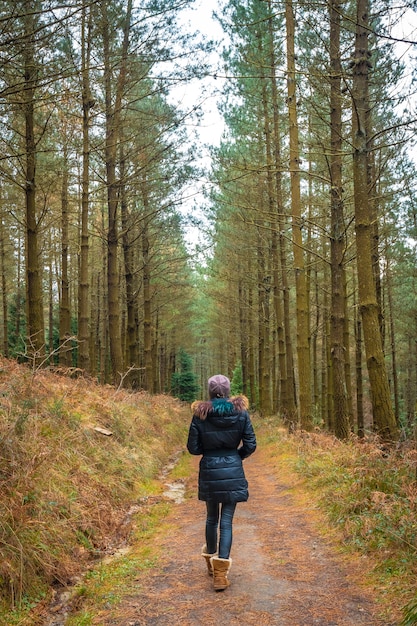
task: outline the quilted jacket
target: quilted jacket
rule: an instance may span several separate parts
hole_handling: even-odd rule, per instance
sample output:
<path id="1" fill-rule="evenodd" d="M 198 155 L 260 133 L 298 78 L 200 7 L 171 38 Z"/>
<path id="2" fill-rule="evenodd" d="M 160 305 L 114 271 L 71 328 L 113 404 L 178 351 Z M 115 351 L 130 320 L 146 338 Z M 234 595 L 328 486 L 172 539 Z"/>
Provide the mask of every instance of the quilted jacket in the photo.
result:
<path id="1" fill-rule="evenodd" d="M 207 402 L 197 402 L 192 405 L 193 415 L 189 430 L 187 448 L 190 453 L 196 455 L 202 455 L 199 468 L 198 494 L 199 500 L 222 502 L 239 502 L 248 500 L 248 486 L 243 467 L 242 461 L 254 452 L 256 448 L 256 438 L 248 411 L 248 401 L 243 395 L 232 398 L 217 398 Z"/>

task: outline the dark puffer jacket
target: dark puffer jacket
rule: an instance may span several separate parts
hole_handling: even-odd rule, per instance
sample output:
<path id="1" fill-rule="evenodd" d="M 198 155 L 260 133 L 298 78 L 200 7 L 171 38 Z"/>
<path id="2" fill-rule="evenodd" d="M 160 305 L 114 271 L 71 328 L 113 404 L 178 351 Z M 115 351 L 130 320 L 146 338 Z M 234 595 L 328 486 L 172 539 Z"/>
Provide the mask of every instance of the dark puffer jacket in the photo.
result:
<path id="1" fill-rule="evenodd" d="M 203 455 L 200 461 L 198 496 L 200 500 L 222 502 L 242 502 L 248 499 L 248 485 L 243 468 L 242 460 L 252 454 L 256 448 L 256 438 L 248 411 L 248 401 L 243 395 L 232 398 L 217 398 L 207 402 L 196 402 L 192 404 L 193 416 L 190 426 L 187 447 L 189 452 L 194 455 Z"/>

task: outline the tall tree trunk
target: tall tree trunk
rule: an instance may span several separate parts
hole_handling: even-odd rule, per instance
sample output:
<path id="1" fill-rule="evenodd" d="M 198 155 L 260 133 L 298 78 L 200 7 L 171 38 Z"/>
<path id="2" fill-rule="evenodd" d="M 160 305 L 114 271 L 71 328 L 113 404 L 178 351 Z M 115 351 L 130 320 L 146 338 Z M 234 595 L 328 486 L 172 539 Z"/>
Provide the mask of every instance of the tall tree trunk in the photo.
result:
<path id="1" fill-rule="evenodd" d="M 144 361 L 144 389 L 150 392 L 152 391 L 153 376 L 152 355 L 152 320 L 151 297 L 151 279 L 150 256 L 150 249 L 148 219 L 149 211 L 148 192 L 146 186 L 146 181 L 142 181 L 142 197 L 144 209 L 144 218 L 142 224 L 141 246 L 143 267 L 142 271 L 143 291 L 143 319 L 144 341 L 143 353 Z"/>
<path id="2" fill-rule="evenodd" d="M 319 332 L 321 321 L 320 301 L 319 292 L 318 271 L 316 266 L 314 273 L 314 302 L 315 314 L 314 333 L 312 339 L 312 348 L 313 370 L 313 404 L 316 412 L 320 415 L 320 394 L 319 381 L 320 367 L 319 350 L 318 346 L 319 342 Z"/>
<path id="3" fill-rule="evenodd" d="M 124 29 L 121 63 L 116 88 L 114 106 L 112 102 L 112 62 L 110 56 L 110 32 L 106 9 L 106 2 L 103 3 L 103 35 L 104 57 L 104 70 L 106 113 L 106 132 L 105 149 L 108 216 L 107 244 L 108 250 L 107 262 L 108 272 L 108 307 L 110 354 L 113 378 L 113 383 L 119 383 L 123 370 L 123 353 L 121 341 L 120 314 L 119 268 L 118 259 L 118 194 L 119 184 L 116 177 L 117 140 L 119 133 L 123 91 L 125 86 L 127 69 L 127 58 L 132 5 L 132 0 L 128 0 Z"/>
<path id="4" fill-rule="evenodd" d="M 354 307 L 355 315 L 355 354 L 356 376 L 356 393 L 357 431 L 358 437 L 363 438 L 365 434 L 364 412 L 363 399 L 363 383 L 362 360 L 362 324 L 360 312 L 357 311 L 357 306 Z"/>
<path id="5" fill-rule="evenodd" d="M 280 277 L 279 266 L 278 243 L 278 235 L 277 230 L 275 227 L 272 234 L 271 255 L 271 259 L 273 266 L 273 303 L 276 321 L 277 360 L 279 381 L 277 398 L 274 398 L 273 406 L 274 412 L 280 413 L 285 420 L 293 418 L 293 414 L 289 409 L 289 399 L 290 391 L 288 388 L 289 379 L 287 375 L 287 366 L 285 350 L 285 333 L 283 307 L 282 290 L 280 287 L 279 275 Z"/>
<path id="6" fill-rule="evenodd" d="M 82 113 L 82 144 L 83 148 L 82 167 L 81 218 L 80 249 L 79 279 L 78 292 L 78 365 L 82 370 L 90 371 L 90 333 L 89 328 L 90 318 L 89 285 L 89 237 L 88 228 L 89 206 L 89 172 L 90 150 L 89 139 L 90 113 L 93 103 L 90 91 L 90 54 L 91 46 L 90 42 L 92 19 L 92 7 L 87 8 L 88 0 L 83 0 L 81 33 Z M 87 10 L 89 11 L 87 19 Z"/>
<path id="7" fill-rule="evenodd" d="M 248 396 L 248 362 L 247 358 L 249 349 L 248 344 L 248 330 L 247 309 L 246 294 L 244 286 L 244 281 L 239 276 L 238 289 L 239 322 L 240 328 L 240 357 L 242 372 L 242 391 L 245 396 Z"/>
<path id="8" fill-rule="evenodd" d="M 278 250 L 275 269 L 276 273 L 274 283 L 277 287 L 278 293 L 274 293 L 275 311 L 277 317 L 281 386 L 281 410 L 283 417 L 291 423 L 296 422 L 296 393 L 293 347 L 290 326 L 290 292 L 287 274 L 287 247 L 286 240 L 283 234 L 285 230 L 285 214 L 282 187 L 281 132 L 281 117 L 279 113 L 278 92 L 276 73 L 277 62 L 275 57 L 274 30 L 271 16 L 268 22 L 270 37 L 270 53 L 271 75 L 273 121 L 274 157 L 276 206 L 277 215 L 274 225 L 276 229 L 273 236 L 273 250 Z M 280 307 L 282 298 L 282 328 L 279 327 Z M 268 0 L 269 9 L 272 17 L 272 7 L 271 0 Z"/>
<path id="9" fill-rule="evenodd" d="M 271 288 L 269 276 L 259 275 L 260 280 L 258 292 L 259 312 L 259 403 L 260 411 L 265 415 L 271 415 L 272 411 L 271 404 L 271 352 L 270 329 L 270 292 Z M 261 274 L 263 269 L 261 266 Z"/>
<path id="10" fill-rule="evenodd" d="M 345 376 L 347 392 L 347 403 L 350 428 L 353 433 L 354 430 L 354 420 L 353 397 L 352 375 L 351 368 L 351 361 L 350 330 L 350 323 L 348 294 L 347 281 L 347 272 L 345 266 L 344 271 L 344 304 L 345 308 L 344 319 L 344 337 L 345 359 Z"/>
<path id="11" fill-rule="evenodd" d="M 70 346 L 66 343 L 71 333 L 70 308 L 69 280 L 68 273 L 68 252 L 69 244 L 68 231 L 69 227 L 68 206 L 68 182 L 69 178 L 68 171 L 68 152 L 66 142 L 64 138 L 63 155 L 63 167 L 61 197 L 61 291 L 59 321 L 59 341 L 60 345 L 59 352 L 59 363 L 66 367 L 70 367 L 72 363 L 71 351 Z"/>
<path id="12" fill-rule="evenodd" d="M 19 235 L 18 245 L 17 258 L 17 276 L 18 282 L 17 286 L 16 301 L 15 328 L 15 335 L 16 339 L 19 338 L 21 332 L 22 302 L 22 290 L 21 286 L 22 282 L 22 242 Z"/>
<path id="13" fill-rule="evenodd" d="M 261 414 L 266 415 L 270 414 L 270 329 L 269 300 L 270 296 L 269 291 L 267 261 L 268 251 L 264 239 L 263 224 L 264 226 L 264 209 L 262 203 L 262 193 L 257 207 L 256 228 L 256 275 L 257 283 L 256 287 L 257 291 L 256 299 L 257 303 L 257 344 L 257 370 L 258 404 Z"/>
<path id="14" fill-rule="evenodd" d="M 130 226 L 129 222 L 125 180 L 125 159 L 122 139 L 120 163 L 120 174 L 121 178 L 120 193 L 121 219 L 122 229 L 123 255 L 126 295 L 127 326 L 126 339 L 126 360 L 127 366 L 132 368 L 128 381 L 129 386 L 135 389 L 139 388 L 139 352 L 137 336 L 137 317 L 136 313 L 138 307 L 134 276 L 134 252 L 133 247 L 130 241 Z"/>
<path id="15" fill-rule="evenodd" d="M 321 402 L 320 400 L 322 419 L 324 424 L 327 429 L 330 430 L 329 425 L 329 405 L 332 399 L 329 399 L 330 377 L 327 354 L 329 341 L 328 340 L 328 295 L 326 291 L 324 293 L 322 330 L 321 351 L 321 379 L 320 392 Z"/>
<path id="16" fill-rule="evenodd" d="M 297 398 L 294 359 L 294 355 L 291 328 L 290 297 L 290 288 L 287 273 L 287 244 L 284 234 L 284 219 L 283 214 L 279 214 L 283 216 L 280 220 L 279 241 L 281 280 L 283 295 L 284 329 L 285 345 L 286 371 L 287 382 L 286 383 L 286 390 L 288 394 L 288 399 L 284 406 L 287 419 L 291 420 L 294 425 L 297 421 Z"/>
<path id="17" fill-rule="evenodd" d="M 368 46 L 368 0 L 357 0 L 357 19 L 355 49 L 355 55 L 353 61 L 353 129 L 353 165 L 355 220 L 359 304 L 361 312 L 366 355 L 372 399 L 374 423 L 376 430 L 383 440 L 389 441 L 397 439 L 398 431 L 393 410 L 385 361 L 382 346 L 382 341 L 379 322 L 379 314 L 372 263 L 372 249 L 371 242 L 372 230 L 371 217 L 368 202 L 369 192 L 368 188 L 367 129 L 366 119 L 369 106 L 367 101 L 368 85 L 368 65 L 369 61 Z"/>
<path id="18" fill-rule="evenodd" d="M 330 289 L 320 289 L 320 294 L 316 294 L 316 306 L 321 311 L 320 327 L 319 343 L 321 344 L 320 355 L 321 362 L 320 369 L 320 385 L 319 394 L 320 398 L 319 402 L 320 410 L 318 416 L 327 430 L 332 431 L 331 427 L 333 415 L 332 410 L 333 396 L 330 354 Z M 331 281 L 329 264 L 326 263 L 322 266 L 320 278 L 320 285 L 330 285 Z M 322 231 L 320 238 L 320 244 L 319 248 L 322 258 L 325 258 L 328 251 L 328 239 Z"/>
<path id="19" fill-rule="evenodd" d="M 411 331 L 408 337 L 408 355 L 406 363 L 406 368 L 407 380 L 405 392 L 405 406 L 407 418 L 407 426 L 410 428 L 415 428 L 415 418 L 417 411 L 417 343 L 416 339 L 417 333 L 417 314 L 416 314 L 412 323 Z"/>
<path id="20" fill-rule="evenodd" d="M 275 371 L 272 367 L 271 354 L 271 349 L 270 326 L 271 322 L 270 317 L 270 303 L 272 284 L 272 277 L 270 267 L 263 267 L 261 279 L 260 290 L 263 323 L 261 333 L 262 337 L 263 349 L 262 375 L 260 374 L 260 382 L 262 405 L 263 410 L 266 415 L 272 415 L 272 393 L 275 386 Z M 273 163 L 272 152 L 271 126 L 268 103 L 268 96 L 266 88 L 266 81 L 264 75 L 264 68 L 261 66 L 262 100 L 263 130 L 265 141 L 266 175 L 267 201 L 268 209 L 267 213 L 269 217 L 268 220 L 264 220 L 264 225 L 269 226 L 272 219 L 276 212 L 276 202 L 273 172 L 275 168 Z M 257 33 L 258 51 L 261 59 L 263 54 L 263 48 L 261 35 L 259 29 Z M 266 256 L 270 262 L 274 260 L 269 249 Z"/>
<path id="21" fill-rule="evenodd" d="M 54 363 L 54 339 L 53 335 L 54 329 L 54 294 L 53 271 L 53 258 L 52 234 L 50 229 L 48 235 L 49 264 L 48 271 L 48 288 L 49 286 L 48 295 L 49 295 L 48 302 L 48 356 L 49 354 L 48 363 L 50 365 Z"/>
<path id="22" fill-rule="evenodd" d="M 158 358 L 159 336 L 159 310 L 156 311 L 154 326 L 154 331 L 152 339 L 152 393 L 160 393 L 160 381 L 158 373 Z"/>
<path id="23" fill-rule="evenodd" d="M 388 302 L 389 314 L 390 341 L 392 369 L 392 381 L 394 401 L 394 411 L 396 422 L 399 425 L 400 417 L 399 390 L 397 364 L 397 358 L 396 339 L 392 290 L 392 277 L 391 272 L 390 259 L 388 258 L 386 262 L 386 286 Z"/>
<path id="24" fill-rule="evenodd" d="M 2 216 L 0 219 L 0 251 L 1 273 L 2 301 L 2 310 L 3 314 L 2 327 L 3 332 L 2 335 L 2 353 L 7 359 L 9 355 L 8 342 L 8 313 L 7 290 L 6 270 L 5 243 L 5 229 Z"/>
<path id="25" fill-rule="evenodd" d="M 276 76 L 277 63 L 274 42 L 274 31 L 272 19 L 272 1 L 268 0 L 269 11 L 271 16 L 268 21 L 270 49 L 269 53 L 270 59 L 273 121 L 273 166 L 275 174 L 275 198 L 274 209 L 275 219 L 272 225 L 273 229 L 271 254 L 273 267 L 273 280 L 274 288 L 273 297 L 277 328 L 278 354 L 280 385 L 280 412 L 283 417 L 290 422 L 295 421 L 296 407 L 294 392 L 295 388 L 292 344 L 289 317 L 289 292 L 286 268 L 287 263 L 286 244 L 283 234 L 285 225 L 283 196 L 282 189 L 281 132 L 281 121 L 279 111 L 278 90 Z M 286 310 L 288 314 L 286 323 Z"/>
<path id="26" fill-rule="evenodd" d="M 100 253 L 100 266 L 103 270 L 98 272 L 98 287 L 97 291 L 98 295 L 99 308 L 97 312 L 97 326 L 99 352 L 100 374 L 100 380 L 103 384 L 110 381 L 109 368 L 109 331 L 108 308 L 108 298 L 107 289 L 108 281 L 106 273 L 107 253 L 108 255 L 107 244 L 104 237 L 101 242 Z M 105 232 L 105 205 L 104 198 L 101 204 L 102 208 L 101 213 L 101 224 L 102 232 Z"/>
<path id="27" fill-rule="evenodd" d="M 101 303 L 99 297 L 99 272 L 95 272 L 91 277 L 90 290 L 90 318 L 91 322 L 90 327 L 90 364 L 89 371 L 92 377 L 96 377 L 97 373 L 99 353 L 99 326 L 97 322 L 97 313 Z"/>
<path id="28" fill-rule="evenodd" d="M 25 17 L 24 25 L 25 29 L 24 66 L 24 80 L 23 103 L 25 122 L 26 166 L 25 178 L 26 182 L 25 190 L 26 202 L 26 285 L 27 297 L 26 301 L 27 313 L 27 336 L 29 343 L 28 350 L 33 352 L 34 364 L 41 360 L 45 351 L 45 342 L 41 272 L 39 251 L 38 232 L 38 226 L 36 214 L 36 143 L 34 131 L 34 103 L 37 71 L 35 59 L 35 32 L 34 13 L 29 11 Z"/>
<path id="29" fill-rule="evenodd" d="M 161 334 L 159 349 L 159 374 L 161 393 L 166 393 L 168 390 L 168 383 L 167 374 L 168 370 L 167 355 L 167 336 L 165 332 Z"/>
<path id="30" fill-rule="evenodd" d="M 306 274 L 305 270 L 301 223 L 301 194 L 300 187 L 298 123 L 297 114 L 295 64 L 295 24 L 293 11 L 292 0 L 286 0 L 285 6 L 287 43 L 287 82 L 289 125 L 290 157 L 292 223 L 293 249 L 296 291 L 297 356 L 298 360 L 299 408 L 301 429 L 311 430 L 313 425 L 311 399 L 311 379 L 309 341 L 309 323 Z"/>
<path id="31" fill-rule="evenodd" d="M 372 128 L 371 124 L 372 116 L 368 106 L 368 111 L 366 117 L 366 131 L 368 140 L 367 145 L 368 153 L 368 165 L 367 169 L 368 173 L 369 207 L 371 230 L 371 250 L 373 271 L 376 293 L 376 297 L 379 309 L 378 313 L 383 351 L 385 352 L 385 324 L 383 312 L 382 293 L 382 286 L 380 264 L 379 239 L 379 228 L 378 213 L 379 195 L 377 187 L 378 182 L 375 170 L 375 154 L 373 148 L 371 137 L 372 133 Z M 366 100 L 369 104 L 369 95 L 367 92 Z"/>
<path id="32" fill-rule="evenodd" d="M 336 436 L 341 439 L 347 438 L 350 430 L 345 370 L 345 358 L 346 350 L 344 344 L 345 316 L 344 287 L 345 283 L 344 272 L 345 232 L 342 181 L 342 122 L 341 89 L 340 36 L 340 0 L 332 0 L 329 7 L 330 29 L 330 132 L 331 136 L 330 159 L 331 211 L 331 322 L 330 333 L 335 430 Z"/>
<path id="33" fill-rule="evenodd" d="M 335 423 L 334 400 L 334 394 L 333 371 L 331 354 L 330 333 L 330 328 L 331 322 L 330 315 L 326 315 L 326 352 L 327 374 L 326 379 L 327 391 L 326 404 L 327 412 L 326 414 L 327 430 L 334 433 L 335 431 Z"/>
<path id="34" fill-rule="evenodd" d="M 316 364 L 313 357 L 314 351 L 314 337 L 312 336 L 311 321 L 311 303 L 310 305 L 312 286 L 312 270 L 314 265 L 313 260 L 313 223 L 314 225 L 313 206 L 315 207 L 313 188 L 313 167 L 311 149 L 309 146 L 307 158 L 308 160 L 308 181 L 307 202 L 307 220 L 306 253 L 305 258 L 306 268 L 306 282 L 309 326 L 310 324 L 309 339 L 310 356 L 311 386 L 312 415 L 314 415 L 314 384 Z M 311 136 L 312 117 L 309 113 L 308 118 L 308 135 Z"/>
<path id="35" fill-rule="evenodd" d="M 252 286 L 249 289 L 248 301 L 249 323 L 249 380 L 250 398 L 252 405 L 255 405 L 257 401 L 256 387 L 255 354 L 254 343 L 256 335 L 256 328 L 254 312 L 253 291 Z"/>

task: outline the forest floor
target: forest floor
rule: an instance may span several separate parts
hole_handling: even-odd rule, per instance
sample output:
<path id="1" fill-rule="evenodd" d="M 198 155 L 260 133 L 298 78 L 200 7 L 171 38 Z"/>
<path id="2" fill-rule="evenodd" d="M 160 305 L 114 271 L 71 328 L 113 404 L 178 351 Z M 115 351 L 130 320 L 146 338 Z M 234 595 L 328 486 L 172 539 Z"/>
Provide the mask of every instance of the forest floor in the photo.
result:
<path id="1" fill-rule="evenodd" d="M 324 519 L 306 493 L 298 491 L 297 476 L 279 474 L 265 452 L 258 448 L 255 454 L 244 462 L 250 490 L 249 502 L 238 504 L 235 516 L 230 587 L 222 592 L 214 592 L 201 551 L 204 540 L 205 505 L 197 500 L 198 458 L 193 458 L 193 475 L 187 486 L 185 499 L 172 506 L 162 526 L 152 537 L 152 544 L 160 556 L 155 567 L 137 572 L 134 583 L 116 606 L 97 607 L 92 623 L 101 626 L 189 626 L 226 624 L 230 625 L 329 626 L 393 626 L 398 623 L 382 617 L 382 606 L 373 600 L 373 591 L 365 577 L 370 564 L 359 558 L 341 553 L 335 536 L 327 532 Z M 53 626 L 66 623 L 53 618 L 44 623 Z"/>

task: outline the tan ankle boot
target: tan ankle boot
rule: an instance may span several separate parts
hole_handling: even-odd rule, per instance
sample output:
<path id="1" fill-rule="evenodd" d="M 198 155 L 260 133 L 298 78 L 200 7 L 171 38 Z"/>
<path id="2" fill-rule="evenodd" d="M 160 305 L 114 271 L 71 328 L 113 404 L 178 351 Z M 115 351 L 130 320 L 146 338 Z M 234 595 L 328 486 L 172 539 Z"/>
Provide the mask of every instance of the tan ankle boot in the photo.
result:
<path id="1" fill-rule="evenodd" d="M 205 543 L 202 547 L 202 551 L 201 555 L 205 558 L 207 565 L 209 575 L 213 576 L 213 568 L 211 562 L 211 558 L 217 556 L 217 553 L 210 553 L 212 554 L 207 553 L 207 547 Z"/>
<path id="2" fill-rule="evenodd" d="M 215 556 L 210 559 L 213 570 L 213 583 L 215 591 L 221 591 L 225 589 L 230 585 L 230 581 L 228 580 L 227 575 L 230 570 L 232 562 L 231 558 L 227 559 L 223 559 Z"/>

